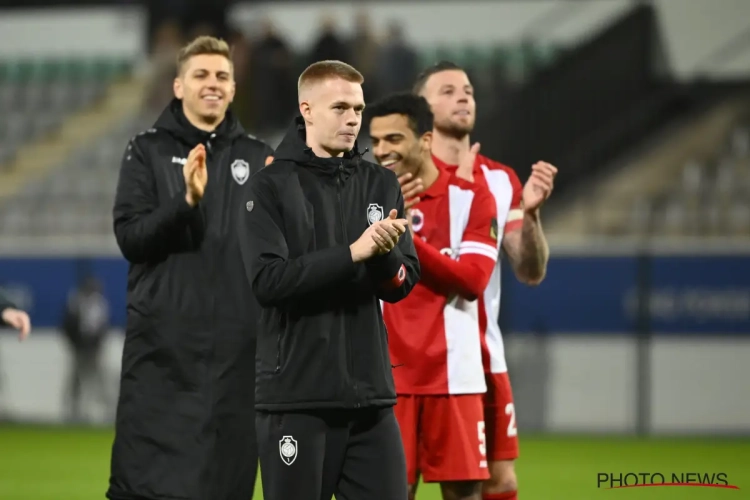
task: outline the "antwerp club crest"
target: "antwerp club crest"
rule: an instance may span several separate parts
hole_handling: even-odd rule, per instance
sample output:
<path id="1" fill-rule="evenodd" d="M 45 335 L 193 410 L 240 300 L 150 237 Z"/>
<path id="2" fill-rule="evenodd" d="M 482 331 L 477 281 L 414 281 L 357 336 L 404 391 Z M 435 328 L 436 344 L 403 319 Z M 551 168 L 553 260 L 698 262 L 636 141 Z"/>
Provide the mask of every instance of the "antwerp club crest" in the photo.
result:
<path id="1" fill-rule="evenodd" d="M 249 164 L 245 161 L 241 159 L 237 159 L 232 163 L 230 168 L 232 176 L 238 184 L 242 185 L 248 180 L 250 172 Z"/>
<path id="2" fill-rule="evenodd" d="M 291 436 L 284 436 L 279 442 L 279 448 L 280 456 L 282 460 L 286 465 L 290 465 L 296 460 L 298 452 L 297 441 Z"/>
<path id="3" fill-rule="evenodd" d="M 379 221 L 383 220 L 384 214 L 383 207 L 374 203 L 370 203 L 367 209 L 367 218 L 369 225 L 371 225 Z"/>

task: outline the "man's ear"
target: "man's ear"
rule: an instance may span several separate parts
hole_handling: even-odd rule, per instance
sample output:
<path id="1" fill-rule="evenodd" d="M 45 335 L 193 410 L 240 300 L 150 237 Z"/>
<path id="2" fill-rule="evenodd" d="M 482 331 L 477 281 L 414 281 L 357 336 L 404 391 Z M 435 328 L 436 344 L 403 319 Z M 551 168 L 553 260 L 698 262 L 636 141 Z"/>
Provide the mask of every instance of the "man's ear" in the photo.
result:
<path id="1" fill-rule="evenodd" d="M 173 82 L 173 90 L 174 94 L 177 99 L 183 99 L 184 97 L 184 91 L 181 78 L 180 77 L 176 77 Z"/>
<path id="2" fill-rule="evenodd" d="M 432 131 L 425 132 L 420 138 L 420 146 L 423 153 L 427 154 L 431 154 L 431 147 L 433 136 Z"/>
<path id="3" fill-rule="evenodd" d="M 305 120 L 306 123 L 309 123 L 311 120 L 311 107 L 308 101 L 301 101 L 299 105 L 299 110 L 301 115 Z"/>

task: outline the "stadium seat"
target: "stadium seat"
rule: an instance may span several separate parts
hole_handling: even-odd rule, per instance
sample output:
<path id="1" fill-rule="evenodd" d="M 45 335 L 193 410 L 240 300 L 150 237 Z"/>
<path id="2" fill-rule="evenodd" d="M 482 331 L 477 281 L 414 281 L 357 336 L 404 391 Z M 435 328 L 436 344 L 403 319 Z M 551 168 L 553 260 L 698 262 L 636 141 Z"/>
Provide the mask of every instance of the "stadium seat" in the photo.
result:
<path id="1" fill-rule="evenodd" d="M 620 229 L 632 235 L 651 230 L 648 221 L 653 221 L 653 229 L 656 234 L 667 236 L 717 237 L 750 236 L 750 129 L 744 124 L 738 124 L 728 135 L 725 146 L 718 145 L 716 156 L 706 160 L 690 160 L 682 166 L 677 184 L 665 183 L 665 189 L 670 190 L 649 198 L 639 197 L 631 203 L 628 227 Z"/>
<path id="2" fill-rule="evenodd" d="M 111 234 L 111 206 L 116 182 L 117 170 L 125 143 L 131 136 L 143 128 L 141 121 L 128 121 L 115 131 L 109 140 L 83 145 L 48 175 L 29 184 L 10 200 L 4 200 L 0 209 L 0 226 L 5 236 L 92 234 Z M 129 62 L 104 58 L 73 58 L 16 59 L 0 61 L 0 166 L 10 164 L 16 152 L 27 142 L 54 132 L 68 115 L 92 105 L 113 80 L 125 74 L 130 68 Z"/>

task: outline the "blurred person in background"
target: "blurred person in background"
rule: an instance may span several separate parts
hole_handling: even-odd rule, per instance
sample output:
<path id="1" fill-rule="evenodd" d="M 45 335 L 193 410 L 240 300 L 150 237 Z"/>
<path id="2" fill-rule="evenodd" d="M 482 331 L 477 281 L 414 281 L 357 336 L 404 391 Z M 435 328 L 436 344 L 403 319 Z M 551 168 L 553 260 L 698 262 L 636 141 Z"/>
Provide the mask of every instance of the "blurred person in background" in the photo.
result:
<path id="1" fill-rule="evenodd" d="M 255 119 L 253 124 L 255 130 L 270 129 L 265 132 L 275 132 L 284 129 L 297 110 L 294 105 L 296 89 L 294 85 L 295 77 L 294 56 L 283 38 L 270 19 L 264 18 L 260 26 L 260 35 L 254 44 L 251 55 L 251 66 L 253 74 L 260 76 L 249 80 L 250 92 Z"/>
<path id="2" fill-rule="evenodd" d="M 376 33 L 370 16 L 366 10 L 359 10 L 355 15 L 354 23 L 355 25 L 355 30 L 349 45 L 356 48 L 352 53 L 353 65 L 363 74 L 364 78 L 363 91 L 367 100 L 374 100 L 378 98 L 380 93 L 379 78 L 379 74 L 384 69 L 378 67 L 380 50 L 380 42 Z"/>
<path id="3" fill-rule="evenodd" d="M 0 325 L 13 328 L 19 332 L 19 341 L 25 340 L 29 335 L 31 331 L 31 322 L 28 313 L 22 310 L 18 309 L 16 305 L 3 294 L 0 292 Z M 4 418 L 3 413 L 4 412 L 2 404 L 0 404 L 0 421 Z M 0 389 L 2 389 L 2 377 L 0 377 Z"/>
<path id="4" fill-rule="evenodd" d="M 228 107 L 234 98 L 235 85 L 229 47 L 223 40 L 200 36 L 181 49 L 177 57 L 177 76 L 173 81 L 174 98 L 152 127 L 131 139 L 122 159 L 113 212 L 115 237 L 122 254 L 129 262 L 126 331 L 108 498 L 115 500 L 147 499 L 244 500 L 252 498 L 258 462 L 254 425 L 255 333 L 259 309 L 244 275 L 235 229 L 236 207 L 245 205 L 248 179 L 272 160 L 272 148 L 248 135 Z"/>
<path id="5" fill-rule="evenodd" d="M 497 205 L 498 225 L 497 232 L 502 248 L 519 280 L 530 285 L 540 284 L 544 278 L 549 257 L 549 250 L 541 227 L 540 210 L 544 202 L 551 194 L 557 169 L 548 163 L 538 162 L 532 168 L 531 176 L 523 187 L 513 169 L 479 154 L 479 144 L 470 144 L 470 136 L 475 124 L 476 106 L 472 84 L 463 68 L 451 62 L 441 62 L 426 69 L 418 76 L 413 91 L 427 99 L 434 114 L 434 127 L 431 147 L 434 161 L 441 169 L 452 172 L 470 181 L 486 185 L 492 193 Z M 501 287 L 501 265 L 499 259 L 489 284 L 480 300 L 480 309 L 486 318 L 487 326 L 482 344 L 487 386 L 485 401 L 485 417 L 487 452 L 491 477 L 484 485 L 483 500 L 516 500 L 518 486 L 513 462 L 518 456 L 518 442 L 515 411 L 502 338 L 498 322 Z"/>
<path id="6" fill-rule="evenodd" d="M 337 32 L 335 17 L 331 14 L 326 14 L 321 17 L 319 35 L 317 40 L 313 43 L 313 47 L 308 57 L 310 64 L 320 61 L 331 60 L 336 60 L 351 64 L 352 54 L 340 35 Z"/>
<path id="7" fill-rule="evenodd" d="M 378 70 L 378 78 L 381 92 L 387 94 L 409 90 L 413 84 L 418 72 L 418 56 L 416 51 L 407 41 L 404 34 L 403 24 L 395 20 L 388 23 L 387 32 L 383 45 L 379 54 Z"/>
<path id="8" fill-rule="evenodd" d="M 81 401 L 83 385 L 95 386 L 100 400 L 109 413 L 112 408 L 108 381 L 100 362 L 102 346 L 110 327 L 110 310 L 109 303 L 102 292 L 100 283 L 94 276 L 89 276 L 82 282 L 81 286 L 70 294 L 63 316 L 62 331 L 69 344 L 73 357 L 73 367 L 70 374 L 66 399 L 69 419 L 73 422 L 82 422 Z"/>
<path id="9" fill-rule="evenodd" d="M 246 37 L 244 32 L 238 29 L 231 29 L 229 34 L 228 41 L 230 48 L 235 81 L 235 85 L 244 91 L 236 94 L 231 105 L 231 109 L 239 121 L 245 126 L 252 126 L 252 109 L 251 102 L 252 98 L 251 87 L 253 81 L 250 77 L 250 61 L 253 48 L 253 45 L 250 39 Z"/>
<path id="10" fill-rule="evenodd" d="M 395 409 L 406 455 L 410 500 L 415 498 L 419 474 L 426 483 L 440 482 L 444 500 L 481 500 L 482 482 L 489 478 L 483 431 L 484 423 L 483 401 L 486 385 L 482 364 L 481 335 L 485 322 L 480 319 L 478 301 L 489 281 L 498 258 L 498 244 L 495 200 L 486 186 L 462 179 L 454 173 L 439 169 L 432 160 L 430 146 L 433 133 L 433 116 L 424 98 L 407 92 L 387 97 L 370 107 L 368 114 L 374 156 L 380 164 L 396 173 L 400 179 L 418 179 L 424 190 L 407 212 L 423 277 L 408 297 L 396 304 L 383 304 L 383 315 L 389 335 L 389 347 L 392 363 L 399 367 L 393 372 L 398 400 Z M 415 194 L 406 190 L 405 196 L 415 201 Z M 473 158 L 466 156 L 469 168 L 473 167 Z"/>
<path id="11" fill-rule="evenodd" d="M 31 332 L 31 322 L 28 313 L 17 308 L 8 298 L 1 294 L 0 295 L 0 313 L 3 326 L 11 327 L 19 332 L 19 340 L 25 340 Z"/>
<path id="12" fill-rule="evenodd" d="M 152 53 L 148 66 L 148 80 L 143 103 L 144 111 L 147 117 L 157 116 L 170 101 L 173 97 L 172 83 L 174 79 L 174 55 L 184 43 L 180 24 L 173 20 L 167 20 L 158 27 L 154 37 Z"/>

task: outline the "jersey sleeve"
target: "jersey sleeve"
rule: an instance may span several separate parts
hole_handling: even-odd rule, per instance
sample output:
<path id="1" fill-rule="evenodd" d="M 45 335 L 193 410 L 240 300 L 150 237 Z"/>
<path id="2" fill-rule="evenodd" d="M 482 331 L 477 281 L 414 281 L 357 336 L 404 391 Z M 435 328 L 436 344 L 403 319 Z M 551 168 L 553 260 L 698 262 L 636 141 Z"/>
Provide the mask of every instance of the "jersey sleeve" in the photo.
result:
<path id="1" fill-rule="evenodd" d="M 512 194 L 511 203 L 507 219 L 505 222 L 504 233 L 507 233 L 521 228 L 523 220 L 523 214 L 522 199 L 523 187 L 517 175 L 513 169 L 508 168 L 506 169 L 512 188 Z"/>
<path id="2" fill-rule="evenodd" d="M 422 277 L 426 285 L 434 290 L 447 296 L 456 294 L 468 300 L 474 300 L 481 296 L 489 281 L 495 266 L 499 254 L 497 228 L 497 213 L 495 201 L 490 192 L 484 188 L 476 188 L 469 215 L 456 258 L 445 255 L 419 238 L 415 240 L 423 272 Z M 458 223 L 451 220 L 451 224 Z"/>

